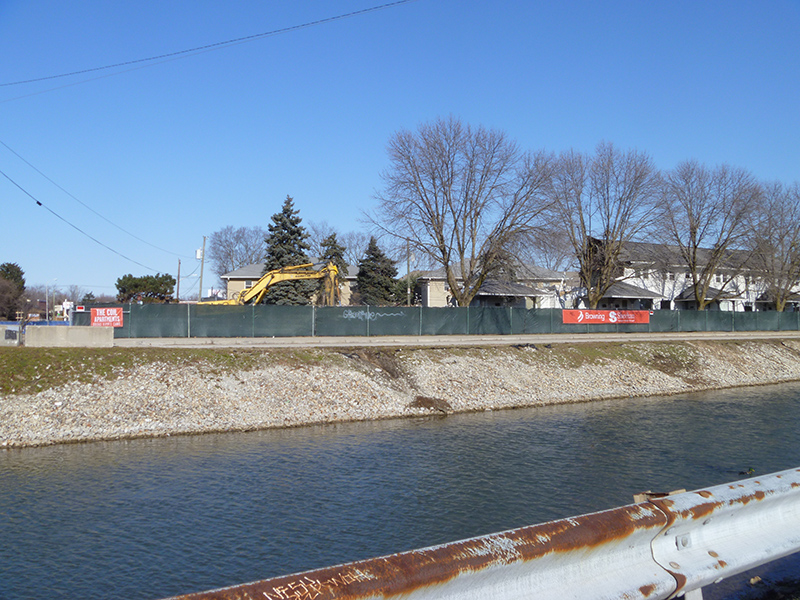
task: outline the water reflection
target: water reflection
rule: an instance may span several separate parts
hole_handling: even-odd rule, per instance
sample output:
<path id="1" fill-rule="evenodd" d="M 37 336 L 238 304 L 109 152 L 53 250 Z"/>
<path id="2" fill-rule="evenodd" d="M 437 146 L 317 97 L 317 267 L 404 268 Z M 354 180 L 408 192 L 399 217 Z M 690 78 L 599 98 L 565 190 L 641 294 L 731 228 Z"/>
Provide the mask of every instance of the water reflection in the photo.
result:
<path id="1" fill-rule="evenodd" d="M 800 465 L 800 448 L 795 442 L 800 424 L 800 384 L 662 398 L 640 399 L 455 416 L 444 419 L 402 420 L 247 433 L 59 446 L 0 453 L 0 598 L 154 598 L 237 583 L 454 540 L 629 503 L 635 491 L 701 487 L 733 480 L 750 467 L 763 474 Z"/>

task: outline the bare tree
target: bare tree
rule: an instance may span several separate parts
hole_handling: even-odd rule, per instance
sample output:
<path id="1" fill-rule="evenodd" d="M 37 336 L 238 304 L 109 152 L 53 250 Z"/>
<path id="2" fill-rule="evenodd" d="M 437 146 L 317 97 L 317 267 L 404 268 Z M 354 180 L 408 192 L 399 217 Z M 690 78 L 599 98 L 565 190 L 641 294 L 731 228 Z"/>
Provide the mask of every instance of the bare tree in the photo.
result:
<path id="1" fill-rule="evenodd" d="M 675 245 L 687 269 L 687 274 L 698 310 L 703 310 L 713 302 L 738 296 L 739 292 L 725 289 L 731 282 L 744 271 L 751 255 L 746 250 L 749 218 L 761 195 L 758 183 L 747 171 L 723 165 L 711 170 L 695 161 L 685 161 L 665 176 L 662 209 L 658 223 L 664 240 Z"/>
<path id="2" fill-rule="evenodd" d="M 576 254 L 568 236 L 561 225 L 556 227 L 542 227 L 529 236 L 522 248 L 520 257 L 526 262 L 538 265 L 554 271 L 564 271 L 576 267 Z"/>
<path id="3" fill-rule="evenodd" d="M 386 188 L 376 196 L 380 206 L 370 220 L 382 232 L 407 245 L 417 256 L 443 268 L 450 291 L 458 305 L 467 306 L 502 257 L 531 232 L 544 205 L 544 189 L 549 173 L 550 155 L 524 153 L 502 132 L 479 127 L 474 129 L 453 117 L 421 125 L 416 132 L 404 130 L 397 132 L 388 143 L 390 168 L 381 175 Z"/>
<path id="4" fill-rule="evenodd" d="M 319 258 L 324 254 L 323 246 L 323 242 L 333 234 L 336 234 L 337 238 L 340 237 L 339 232 L 332 226 L 325 221 L 317 222 L 308 222 L 307 228 L 308 232 L 308 237 L 307 241 L 309 246 L 309 253 L 311 257 Z"/>
<path id="5" fill-rule="evenodd" d="M 357 266 L 364 255 L 370 240 L 370 234 L 360 231 L 340 232 L 323 220 L 322 222 L 311 222 L 308 227 L 309 233 L 309 242 L 311 256 L 318 257 L 324 256 L 326 250 L 324 243 L 331 235 L 335 234 L 338 242 L 344 247 L 343 257 L 346 264 L 352 266 Z"/>
<path id="6" fill-rule="evenodd" d="M 355 266 L 363 259 L 371 236 L 367 233 L 360 231 L 350 231 L 339 236 L 342 244 L 345 248 L 344 255 L 345 260 L 348 265 Z"/>
<path id="7" fill-rule="evenodd" d="M 596 308 L 599 302 L 621 275 L 620 256 L 626 243 L 642 236 L 652 222 L 657 194 L 659 175 L 649 156 L 634 150 L 623 152 L 608 143 L 600 143 L 592 157 L 572 151 L 563 153 L 556 159 L 550 191 L 552 203 L 549 213 L 549 225 L 552 230 L 560 230 L 565 233 L 577 258 L 580 278 L 586 293 L 586 301 L 591 308 Z"/>
<path id="8" fill-rule="evenodd" d="M 753 255 L 751 267 L 763 286 L 764 296 L 775 305 L 775 309 L 782 312 L 790 300 L 797 297 L 796 289 L 800 281 L 800 183 L 787 187 L 777 182 L 764 187 L 763 201 L 759 203 L 755 212 L 752 243 Z"/>
<path id="9" fill-rule="evenodd" d="M 220 278 L 224 274 L 248 265 L 258 263 L 264 263 L 265 243 L 266 233 L 261 227 L 242 227 L 236 228 L 228 226 L 210 235 L 208 255 L 210 262 L 210 270 Z"/>
<path id="10" fill-rule="evenodd" d="M 66 295 L 66 299 L 74 303 L 80 303 L 81 299 L 86 295 L 86 291 L 83 287 L 76 285 L 70 285 L 67 289 Z"/>

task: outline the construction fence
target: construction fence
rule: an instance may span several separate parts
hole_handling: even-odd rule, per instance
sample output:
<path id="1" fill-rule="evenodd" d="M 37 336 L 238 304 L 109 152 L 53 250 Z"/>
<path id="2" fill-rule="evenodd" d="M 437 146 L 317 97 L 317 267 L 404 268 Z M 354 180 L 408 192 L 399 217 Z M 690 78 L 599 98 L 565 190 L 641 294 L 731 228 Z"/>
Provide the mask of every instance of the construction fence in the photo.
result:
<path id="1" fill-rule="evenodd" d="M 92 310 L 116 311 L 118 318 L 114 328 L 114 338 L 187 337 L 399 336 L 406 335 L 496 335 L 607 332 L 678 332 L 795 331 L 800 330 L 800 312 L 748 312 L 659 310 L 651 311 L 646 323 L 565 323 L 562 309 L 529 309 L 490 307 L 443 308 L 354 306 L 348 307 L 278 306 L 269 305 L 231 306 L 192 304 L 127 304 L 95 309 L 89 306 L 73 313 L 72 325 L 92 325 Z"/>

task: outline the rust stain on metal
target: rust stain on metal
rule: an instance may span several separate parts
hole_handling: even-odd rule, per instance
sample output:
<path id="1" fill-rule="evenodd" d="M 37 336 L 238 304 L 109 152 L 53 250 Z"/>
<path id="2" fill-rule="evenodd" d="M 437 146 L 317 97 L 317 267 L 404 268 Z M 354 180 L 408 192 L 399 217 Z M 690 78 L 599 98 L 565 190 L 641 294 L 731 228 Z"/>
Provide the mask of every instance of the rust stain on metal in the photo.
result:
<path id="1" fill-rule="evenodd" d="M 712 566 L 717 570 L 722 570 L 728 566 L 727 562 L 723 560 L 720 560 Z"/>
<path id="2" fill-rule="evenodd" d="M 184 600 L 296 600 L 355 599 L 378 596 L 389 597 L 444 583 L 466 573 L 480 571 L 493 566 L 533 560 L 549 554 L 598 549 L 608 544 L 624 540 L 640 530 L 652 530 L 653 536 L 666 525 L 666 515 L 647 505 L 630 505 L 607 511 L 565 519 L 431 548 L 409 552 L 252 583 L 226 589 L 179 596 Z"/>
<path id="3" fill-rule="evenodd" d="M 650 584 L 639 587 L 639 590 L 643 597 L 648 598 L 655 590 L 656 592 L 657 587 L 655 584 Z"/>
<path id="4" fill-rule="evenodd" d="M 754 500 L 759 501 L 763 500 L 766 496 L 765 492 L 761 490 L 758 490 L 752 494 L 747 496 L 743 496 L 737 499 L 733 499 L 728 503 L 731 505 L 738 503 L 745 505 Z"/>
<path id="5" fill-rule="evenodd" d="M 684 588 L 687 582 L 687 577 L 681 573 L 669 571 L 676 580 L 677 586 L 675 592 L 672 593 L 675 594 Z"/>
<path id="6" fill-rule="evenodd" d="M 708 490 L 696 491 L 694 496 L 659 498 L 602 512 L 574 517 L 424 549 L 387 556 L 218 590 L 180 596 L 174 600 L 359 600 L 370 597 L 390 598 L 447 583 L 461 576 L 505 565 L 522 563 L 557 554 L 605 552 L 638 534 L 655 537 L 679 521 L 701 521 L 718 511 L 764 499 L 775 490 L 757 490 L 751 493 L 736 491 L 745 486 L 740 483 L 713 488 L 721 497 Z M 676 594 L 686 586 L 687 578 L 678 563 L 669 563 L 673 570 L 667 569 L 677 583 Z M 707 553 L 716 560 L 714 569 L 724 569 L 729 565 L 712 549 Z M 657 586 L 648 584 L 638 588 L 643 598 L 657 591 Z M 791 488 L 798 489 L 800 482 L 791 482 Z M 726 494 L 725 487 L 734 491 Z"/>
<path id="7" fill-rule="evenodd" d="M 753 501 L 760 501 L 766 498 L 766 493 L 760 489 L 750 494 L 730 499 L 696 504 L 686 509 L 676 512 L 672 510 L 672 506 L 662 500 L 656 499 L 651 500 L 651 503 L 657 506 L 668 515 L 668 526 L 670 526 L 679 518 L 686 520 L 699 520 L 707 517 L 716 511 L 726 506 L 745 505 Z M 711 497 L 714 495 L 709 492 L 698 492 L 698 495 L 705 497 Z"/>

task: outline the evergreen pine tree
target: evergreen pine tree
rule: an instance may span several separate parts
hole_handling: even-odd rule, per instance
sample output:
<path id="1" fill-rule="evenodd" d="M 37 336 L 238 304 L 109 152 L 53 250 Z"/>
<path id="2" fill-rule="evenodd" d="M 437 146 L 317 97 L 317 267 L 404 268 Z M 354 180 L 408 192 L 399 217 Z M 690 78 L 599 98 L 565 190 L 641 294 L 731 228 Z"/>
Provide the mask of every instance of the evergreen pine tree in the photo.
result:
<path id="1" fill-rule="evenodd" d="M 265 265 L 263 273 L 280 268 L 308 263 L 309 259 L 306 252 L 309 248 L 307 241 L 308 234 L 302 225 L 299 210 L 295 210 L 292 197 L 287 195 L 282 210 L 271 217 L 271 223 L 268 227 L 268 234 L 265 239 L 266 248 Z M 309 305 L 311 297 L 316 287 L 316 281 L 288 281 L 277 284 L 270 288 L 264 298 L 264 303 L 282 305 Z"/>
<path id="2" fill-rule="evenodd" d="M 339 244 L 336 233 L 332 233 L 321 242 L 322 255 L 320 257 L 320 261 L 326 264 L 330 262 L 336 266 L 339 272 L 339 288 L 341 289 L 345 277 L 347 273 L 347 264 L 344 258 L 345 247 Z M 325 296 L 324 291 L 325 282 L 321 281 L 318 287 L 317 299 L 320 303 Z M 337 291 L 336 295 L 337 303 L 340 296 L 340 290 Z"/>
<path id="3" fill-rule="evenodd" d="M 395 262 L 388 258 L 379 247 L 374 235 L 370 240 L 363 259 L 359 263 L 359 269 L 357 277 L 357 287 L 363 304 L 379 306 L 394 304 L 395 300 L 395 290 L 397 271 L 395 267 Z"/>

